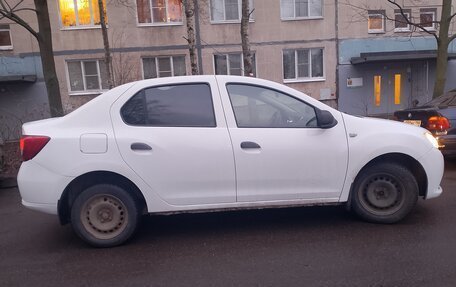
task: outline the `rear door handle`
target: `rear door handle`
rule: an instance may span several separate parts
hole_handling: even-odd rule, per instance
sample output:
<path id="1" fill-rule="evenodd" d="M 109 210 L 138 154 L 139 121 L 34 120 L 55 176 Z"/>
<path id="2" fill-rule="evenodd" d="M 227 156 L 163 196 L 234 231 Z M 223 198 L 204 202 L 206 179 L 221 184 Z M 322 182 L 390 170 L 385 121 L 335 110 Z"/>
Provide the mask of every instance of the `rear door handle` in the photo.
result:
<path id="1" fill-rule="evenodd" d="M 147 151 L 152 150 L 152 147 L 147 144 L 143 143 L 132 143 L 131 146 L 131 150 L 136 151 Z"/>
<path id="2" fill-rule="evenodd" d="M 240 146 L 243 149 L 259 149 L 261 148 L 260 145 L 254 142 L 246 141 L 247 142 L 242 142 Z"/>

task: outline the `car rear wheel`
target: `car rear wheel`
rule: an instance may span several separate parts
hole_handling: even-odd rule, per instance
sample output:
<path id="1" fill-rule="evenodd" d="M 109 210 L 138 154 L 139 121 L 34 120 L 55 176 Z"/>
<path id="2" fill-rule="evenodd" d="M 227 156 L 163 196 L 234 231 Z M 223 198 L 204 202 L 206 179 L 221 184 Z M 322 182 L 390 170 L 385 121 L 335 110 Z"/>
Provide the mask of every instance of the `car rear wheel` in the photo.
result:
<path id="1" fill-rule="evenodd" d="M 72 206 L 71 213 L 71 220 L 74 231 L 86 242 L 95 247 L 110 247 L 120 245 L 129 239 L 134 233 L 139 222 L 140 215 L 138 205 L 134 198 L 123 189 L 117 186 L 109 184 L 97 184 L 86 189 L 76 198 Z"/>
<path id="2" fill-rule="evenodd" d="M 418 196 L 418 184 L 412 173 L 407 168 L 395 163 L 380 163 L 369 167 L 362 171 L 355 181 L 351 198 L 353 210 L 360 217 L 370 222 L 381 223 L 394 223 L 402 219 L 412 210 L 416 203 Z"/>

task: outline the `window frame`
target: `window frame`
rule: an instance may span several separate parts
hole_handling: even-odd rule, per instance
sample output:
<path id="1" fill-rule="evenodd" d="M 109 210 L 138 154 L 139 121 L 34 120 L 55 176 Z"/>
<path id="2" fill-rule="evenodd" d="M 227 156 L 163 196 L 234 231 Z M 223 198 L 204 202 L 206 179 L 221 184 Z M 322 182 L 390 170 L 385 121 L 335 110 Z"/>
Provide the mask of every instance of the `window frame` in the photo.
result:
<path id="1" fill-rule="evenodd" d="M 100 62 L 104 60 L 103 59 L 97 58 L 95 59 L 75 59 L 65 60 L 66 72 L 68 91 L 68 92 L 70 96 L 84 95 L 89 95 L 100 94 L 105 92 L 109 90 L 110 89 L 103 89 L 103 81 L 101 77 Z M 84 88 L 84 90 L 78 91 L 72 91 L 71 88 L 71 82 L 69 69 L 67 64 L 71 62 L 79 62 L 81 66 L 82 79 Z M 97 68 L 97 73 L 99 85 L 100 89 L 93 89 L 91 90 L 87 89 L 86 83 L 86 79 L 85 68 L 83 64 L 85 62 L 96 62 Z"/>
<path id="2" fill-rule="evenodd" d="M 158 60 L 156 59 L 163 58 L 170 58 L 171 72 L 171 77 L 178 77 L 174 75 L 174 57 L 183 57 L 184 61 L 185 75 L 181 75 L 184 76 L 188 75 L 187 71 L 187 66 L 186 55 L 171 55 L 169 56 L 143 56 L 139 59 L 141 59 L 141 71 L 142 79 L 144 80 L 149 79 L 153 79 L 164 78 L 159 76 L 160 71 L 159 70 Z M 157 77 L 155 78 L 145 78 L 144 71 L 144 59 L 155 59 L 155 65 Z"/>
<path id="3" fill-rule="evenodd" d="M 368 11 L 368 21 L 367 26 L 368 30 L 368 34 L 380 34 L 385 33 L 386 23 L 385 11 L 383 10 L 379 10 L 377 11 Z M 369 22 L 370 16 L 381 16 L 382 20 L 382 29 L 370 29 L 369 26 Z"/>
<path id="4" fill-rule="evenodd" d="M 75 20 L 77 24 L 74 26 L 64 26 L 63 22 L 62 21 L 62 15 L 60 5 L 60 0 L 57 0 L 58 12 L 60 26 L 60 30 L 78 30 L 101 29 L 101 24 L 94 24 L 94 13 L 92 3 L 92 1 L 89 1 L 89 6 L 91 17 L 91 24 L 85 25 L 80 25 L 79 22 L 77 3 L 78 0 L 73 0 L 74 6 Z M 107 16 L 107 5 L 106 0 L 103 0 L 105 6 L 106 14 Z M 108 23 L 106 23 L 107 28 L 108 27 Z"/>
<path id="5" fill-rule="evenodd" d="M 292 17 L 287 17 L 283 18 L 282 15 L 282 0 L 280 0 L 279 4 L 280 6 L 280 19 L 283 21 L 290 21 L 309 20 L 313 20 L 324 19 L 324 0 L 320 0 L 321 6 L 321 16 L 296 16 L 296 0 L 293 0 L 294 7 L 293 12 L 294 16 Z M 308 0 L 308 6 L 307 4 L 308 10 L 309 12 L 310 10 L 310 0 Z"/>
<path id="6" fill-rule="evenodd" d="M 313 105 L 301 99 L 283 91 L 270 87 L 252 83 L 238 82 L 225 82 L 225 88 L 230 102 L 230 106 L 235 120 L 236 127 L 240 129 L 311 129 L 320 128 L 318 124 L 317 110 L 320 110 Z M 284 95 L 292 98 L 308 106 L 314 110 L 315 116 L 317 120 L 317 125 L 314 127 L 253 127 L 255 126 L 247 127 L 239 127 L 238 121 L 236 115 L 232 101 L 228 89 L 228 85 L 239 85 L 255 87 L 270 90 Z"/>
<path id="7" fill-rule="evenodd" d="M 422 25 L 421 20 L 421 15 L 424 14 L 432 14 L 432 27 L 428 27 L 422 26 L 428 31 L 436 31 L 436 23 L 437 13 L 437 9 L 433 8 L 428 8 L 430 9 L 420 9 L 419 13 L 420 17 L 420 25 Z M 423 29 L 420 30 L 424 31 Z"/>
<path id="8" fill-rule="evenodd" d="M 242 0 L 237 0 L 238 6 L 238 13 L 239 19 L 237 20 L 226 20 L 225 1 L 227 0 L 220 0 L 218 1 L 223 1 L 223 9 L 224 20 L 213 20 L 212 13 L 212 2 L 218 0 L 209 0 L 209 15 L 210 23 L 213 24 L 238 24 L 241 22 L 242 16 Z M 250 11 L 252 12 L 254 8 L 254 0 L 250 0 L 249 7 Z M 253 15 L 253 13 L 251 13 L 249 18 L 249 22 L 251 23 L 255 22 Z"/>
<path id="9" fill-rule="evenodd" d="M 150 86 L 141 89 L 135 92 L 133 96 L 129 97 L 122 105 L 119 110 L 120 116 L 124 124 L 131 127 L 152 128 L 218 128 L 217 119 L 215 112 L 214 102 L 211 83 L 207 82 L 186 82 L 184 83 L 176 83 L 162 84 Z M 214 126 L 190 126 L 186 125 L 180 126 L 168 126 L 150 125 L 144 124 L 146 125 L 140 125 L 130 124 L 125 121 L 122 111 L 123 107 L 134 97 L 140 93 L 148 89 L 175 86 L 194 85 L 198 85 L 198 84 L 207 86 L 209 90 L 212 110 L 212 114 L 214 121 Z M 147 114 L 147 106 L 145 111 Z"/>
<path id="10" fill-rule="evenodd" d="M 231 75 L 230 73 L 230 69 L 229 56 L 232 55 L 236 55 L 240 54 L 241 58 L 241 67 L 240 67 L 242 74 L 241 76 L 246 76 L 244 72 L 244 56 L 242 52 L 227 52 L 225 53 L 217 53 L 213 54 L 212 58 L 213 60 L 213 67 L 214 75 Z M 218 56 L 226 56 L 227 58 L 227 74 L 216 74 L 216 61 L 215 57 Z M 252 77 L 258 78 L 258 74 L 257 63 L 256 54 L 253 50 L 251 52 L 255 59 L 254 67 L 255 75 Z"/>
<path id="11" fill-rule="evenodd" d="M 313 47 L 309 48 L 299 48 L 283 49 L 282 52 L 282 72 L 283 82 L 286 83 L 290 83 L 311 82 L 317 82 L 326 81 L 325 66 L 325 58 L 324 51 L 325 51 L 324 47 Z M 313 49 L 317 49 L 322 50 L 322 61 L 323 75 L 320 77 L 298 77 L 298 59 L 297 52 L 300 51 L 304 50 L 308 50 L 309 70 L 309 75 L 312 75 L 312 61 L 311 50 Z M 295 78 L 285 79 L 284 70 L 284 59 L 283 55 L 285 50 L 290 50 L 294 51 L 295 55 L 295 61 L 294 65 L 295 71 Z"/>
<path id="12" fill-rule="evenodd" d="M 402 17 L 400 10 L 395 10 L 394 15 L 394 32 L 411 32 L 411 27 L 409 23 L 405 23 L 408 25 L 405 27 L 396 27 L 396 25 L 398 22 L 396 20 L 396 16 L 398 15 Z M 403 12 L 407 17 L 407 19 L 410 19 L 411 15 L 411 11 L 408 9 L 404 9 Z"/>
<path id="13" fill-rule="evenodd" d="M 136 8 L 135 15 L 137 27 L 165 26 L 182 26 L 184 23 L 184 11 L 182 7 L 182 11 L 181 16 L 182 21 L 178 22 L 153 22 L 153 17 L 152 0 L 146 0 L 148 1 L 150 13 L 151 21 L 150 23 L 140 23 L 139 21 L 138 8 L 137 1 L 134 1 L 135 7 Z M 165 2 L 167 16 L 168 14 L 169 8 L 168 4 L 168 0 L 164 0 Z"/>
<path id="14" fill-rule="evenodd" d="M 14 48 L 12 36 L 11 29 L 11 28 L 7 23 L 6 25 L 0 24 L 0 32 L 8 32 L 10 40 L 11 45 L 5 46 L 0 46 L 0 51 L 2 51 L 13 50 Z"/>

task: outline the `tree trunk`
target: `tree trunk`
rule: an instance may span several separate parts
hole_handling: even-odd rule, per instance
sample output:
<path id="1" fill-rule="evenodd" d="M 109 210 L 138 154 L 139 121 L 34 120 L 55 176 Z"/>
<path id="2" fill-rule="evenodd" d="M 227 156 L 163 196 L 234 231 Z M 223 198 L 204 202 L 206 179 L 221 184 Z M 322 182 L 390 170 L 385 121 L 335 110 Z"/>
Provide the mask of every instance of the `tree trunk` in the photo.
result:
<path id="1" fill-rule="evenodd" d="M 103 4 L 103 0 L 98 0 L 99 11 L 100 17 L 100 22 L 103 40 L 105 56 L 104 57 L 106 72 L 108 83 L 109 90 L 110 89 L 112 89 L 114 85 L 112 69 L 112 58 L 110 50 L 110 46 L 108 37 L 108 33 L 106 23 L 106 19 L 105 8 Z"/>
<path id="2" fill-rule="evenodd" d="M 199 75 L 198 66 L 196 53 L 195 38 L 195 32 L 194 23 L 195 19 L 194 15 L 195 13 L 195 9 L 194 0 L 183 0 L 184 7 L 186 18 L 187 36 L 187 40 L 189 48 L 190 61 L 191 65 L 191 71 L 192 75 Z"/>
<path id="3" fill-rule="evenodd" d="M 241 28 L 240 32 L 241 36 L 243 56 L 244 68 L 244 76 L 253 76 L 252 55 L 250 49 L 249 34 L 248 30 L 249 26 L 250 11 L 249 6 L 249 0 L 242 0 L 242 9 Z"/>
<path id="4" fill-rule="evenodd" d="M 436 77 L 435 81 L 433 95 L 433 99 L 443 94 L 445 86 L 447 69 L 448 61 L 448 55 L 449 37 L 448 33 L 451 20 L 451 0 L 443 0 L 442 7 L 442 11 L 440 23 L 439 28 L 439 36 L 437 42 Z"/>
<path id="5" fill-rule="evenodd" d="M 43 70 L 44 78 L 47 90 L 51 116 L 56 117 L 63 116 L 64 114 L 60 92 L 59 84 L 56 72 L 53 52 L 52 43 L 52 38 L 47 1 L 45 0 L 34 0 L 37 16 L 39 32 L 37 39 L 39 44 L 40 54 Z"/>

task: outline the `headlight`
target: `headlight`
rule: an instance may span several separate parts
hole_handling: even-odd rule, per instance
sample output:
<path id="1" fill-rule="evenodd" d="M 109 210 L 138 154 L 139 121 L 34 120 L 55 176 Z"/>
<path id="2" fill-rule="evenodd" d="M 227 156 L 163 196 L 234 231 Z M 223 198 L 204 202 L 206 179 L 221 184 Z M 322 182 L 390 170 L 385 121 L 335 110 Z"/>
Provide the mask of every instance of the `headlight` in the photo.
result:
<path id="1" fill-rule="evenodd" d="M 438 140 L 429 132 L 425 132 L 424 135 L 429 142 L 436 148 L 439 148 Z"/>

